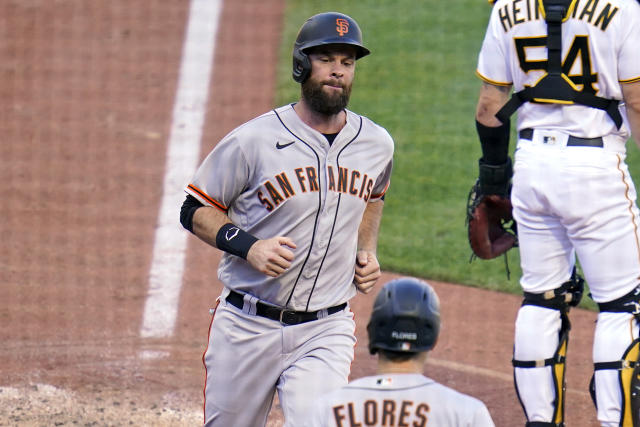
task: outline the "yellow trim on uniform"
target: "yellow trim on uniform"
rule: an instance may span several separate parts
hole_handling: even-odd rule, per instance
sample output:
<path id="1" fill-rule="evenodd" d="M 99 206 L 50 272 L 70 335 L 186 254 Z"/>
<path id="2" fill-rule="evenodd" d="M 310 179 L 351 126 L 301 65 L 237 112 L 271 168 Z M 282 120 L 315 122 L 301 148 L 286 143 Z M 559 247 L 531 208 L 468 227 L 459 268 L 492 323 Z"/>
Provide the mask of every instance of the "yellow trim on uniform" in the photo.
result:
<path id="1" fill-rule="evenodd" d="M 573 83 L 573 82 L 566 74 L 562 73 L 561 76 L 575 91 L 579 91 L 578 87 Z"/>
<path id="2" fill-rule="evenodd" d="M 505 87 L 510 86 L 513 84 L 511 83 L 498 82 L 485 77 L 478 71 L 476 69 L 476 75 L 482 80 L 490 84 L 497 86 L 503 86 Z"/>
<path id="3" fill-rule="evenodd" d="M 631 79 L 619 80 L 620 83 L 632 83 L 640 81 L 640 76 Z"/>
<path id="4" fill-rule="evenodd" d="M 562 73 L 561 76 L 572 88 L 573 90 L 578 91 L 579 91 L 579 89 L 566 74 Z M 534 87 L 538 85 L 544 78 L 548 76 L 548 72 L 544 72 L 544 73 L 533 85 Z"/>
<path id="5" fill-rule="evenodd" d="M 542 103 L 551 103 L 571 105 L 575 103 L 572 101 L 552 99 L 538 98 L 533 98 L 533 102 L 534 101 Z M 574 90 L 578 93 L 579 89 L 576 86 L 566 74 L 562 73 L 561 76 L 572 88 Z M 532 86 L 536 87 L 548 74 L 546 71 L 543 76 Z"/>
<path id="6" fill-rule="evenodd" d="M 563 18 L 562 22 L 566 22 L 570 17 L 573 13 L 573 9 L 574 9 L 577 2 L 577 0 L 571 0 L 571 2 L 566 13 L 564 18 Z M 541 13 L 543 19 L 546 19 L 546 16 L 544 7 L 543 0 L 538 0 L 539 9 Z"/>
<path id="7" fill-rule="evenodd" d="M 640 262 L 640 238 L 638 234 L 638 225 L 636 222 L 634 212 L 633 214 L 634 203 L 630 195 L 630 191 L 631 187 L 627 181 L 627 176 L 621 167 L 623 160 L 621 156 L 617 153 L 617 169 L 620 173 L 622 182 L 625 187 L 625 192 L 624 196 L 628 202 L 628 209 L 634 231 L 634 235 L 636 243 L 636 247 L 639 260 Z"/>
<path id="8" fill-rule="evenodd" d="M 622 411 L 620 422 L 620 426 L 629 427 L 634 427 L 633 415 L 631 405 L 631 385 L 634 368 L 625 365 L 619 372 L 619 376 L 623 400 Z M 637 361 L 640 354 L 640 343 L 636 339 L 626 351 L 622 359 L 626 362 Z"/>
<path id="9" fill-rule="evenodd" d="M 557 425 L 564 421 L 564 400 L 565 386 L 564 382 L 565 374 L 565 362 L 554 364 L 553 368 L 554 372 L 554 379 L 556 383 L 556 396 L 554 421 Z M 564 339 L 558 353 L 558 355 L 566 359 L 568 343 L 568 339 Z"/>
<path id="10" fill-rule="evenodd" d="M 562 104 L 567 105 L 571 105 L 575 103 L 572 101 L 564 101 L 552 99 L 538 98 L 534 98 L 531 100 L 540 103 Z"/>

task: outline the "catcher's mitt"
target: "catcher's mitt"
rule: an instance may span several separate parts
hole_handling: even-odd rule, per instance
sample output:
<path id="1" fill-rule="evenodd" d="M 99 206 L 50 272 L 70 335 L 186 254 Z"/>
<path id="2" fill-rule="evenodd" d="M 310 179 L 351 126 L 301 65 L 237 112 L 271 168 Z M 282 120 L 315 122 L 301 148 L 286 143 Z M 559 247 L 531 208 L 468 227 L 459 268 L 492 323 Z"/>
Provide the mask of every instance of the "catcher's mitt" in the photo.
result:
<path id="1" fill-rule="evenodd" d="M 493 259 L 505 253 L 510 249 L 518 245 L 516 230 L 516 223 L 512 215 L 512 205 L 509 197 L 495 194 L 485 195 L 480 192 L 479 179 L 469 192 L 467 204 L 467 216 L 466 223 L 468 230 L 468 239 L 473 252 L 476 256 L 482 259 Z"/>

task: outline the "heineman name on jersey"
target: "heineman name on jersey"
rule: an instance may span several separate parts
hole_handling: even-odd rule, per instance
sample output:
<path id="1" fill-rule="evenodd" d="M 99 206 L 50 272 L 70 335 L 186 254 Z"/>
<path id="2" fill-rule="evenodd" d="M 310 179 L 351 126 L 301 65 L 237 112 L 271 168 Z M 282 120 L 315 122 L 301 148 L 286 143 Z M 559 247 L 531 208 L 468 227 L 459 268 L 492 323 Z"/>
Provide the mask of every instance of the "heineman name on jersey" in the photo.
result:
<path id="1" fill-rule="evenodd" d="M 538 0 L 512 0 L 505 3 L 500 3 L 496 4 L 501 24 L 505 33 L 515 26 L 526 22 L 543 19 L 541 12 L 538 6 Z M 604 32 L 609 24 L 618 11 L 618 7 L 613 6 L 610 2 L 601 2 L 598 0 L 576 0 L 571 16 L 572 18 L 581 20 L 600 28 Z"/>

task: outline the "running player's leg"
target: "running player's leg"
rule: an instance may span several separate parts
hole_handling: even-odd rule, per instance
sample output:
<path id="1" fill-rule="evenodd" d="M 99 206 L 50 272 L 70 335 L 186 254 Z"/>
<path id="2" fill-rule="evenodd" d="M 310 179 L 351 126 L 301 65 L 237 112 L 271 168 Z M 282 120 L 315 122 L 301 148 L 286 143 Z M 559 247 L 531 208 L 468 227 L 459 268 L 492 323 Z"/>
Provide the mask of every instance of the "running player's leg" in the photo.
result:
<path id="1" fill-rule="evenodd" d="M 281 341 L 280 324 L 265 318 L 244 313 L 223 301 L 217 307 L 212 323 L 209 336 L 209 344 L 203 359 L 207 375 L 205 393 L 205 425 L 225 427 L 231 426 L 246 427 L 264 425 L 271 407 L 277 379 L 281 371 Z"/>
<path id="2" fill-rule="evenodd" d="M 288 344 L 294 345 L 298 343 L 298 349 L 288 355 L 288 367 L 284 371 L 278 383 L 279 400 L 282 407 L 286 422 L 286 426 L 296 426 L 307 425 L 309 412 L 314 402 L 322 395 L 347 384 L 351 366 L 354 356 L 354 349 L 356 341 L 354 334 L 355 326 L 353 319 L 353 313 L 347 308 L 343 312 L 337 313 L 326 318 L 300 325 L 284 327 L 285 350 Z"/>

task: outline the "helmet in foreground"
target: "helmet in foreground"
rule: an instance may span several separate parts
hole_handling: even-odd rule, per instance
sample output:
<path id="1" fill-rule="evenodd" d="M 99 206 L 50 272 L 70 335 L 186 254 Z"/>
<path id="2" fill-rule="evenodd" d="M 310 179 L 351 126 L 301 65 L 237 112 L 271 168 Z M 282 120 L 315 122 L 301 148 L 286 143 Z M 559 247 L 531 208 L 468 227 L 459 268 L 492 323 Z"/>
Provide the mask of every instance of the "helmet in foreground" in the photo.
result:
<path id="1" fill-rule="evenodd" d="M 380 291 L 375 300 L 370 320 L 367 329 L 369 337 L 369 352 L 374 355 L 380 349 L 389 351 L 414 353 L 431 350 L 435 346 L 440 328 L 440 316 L 439 299 L 431 286 L 425 282 L 414 278 L 400 278 L 388 282 Z"/>

